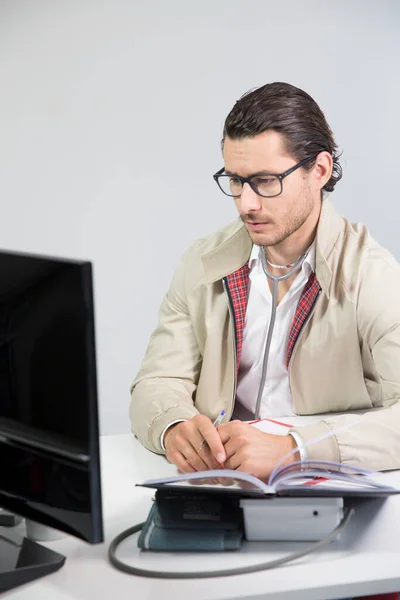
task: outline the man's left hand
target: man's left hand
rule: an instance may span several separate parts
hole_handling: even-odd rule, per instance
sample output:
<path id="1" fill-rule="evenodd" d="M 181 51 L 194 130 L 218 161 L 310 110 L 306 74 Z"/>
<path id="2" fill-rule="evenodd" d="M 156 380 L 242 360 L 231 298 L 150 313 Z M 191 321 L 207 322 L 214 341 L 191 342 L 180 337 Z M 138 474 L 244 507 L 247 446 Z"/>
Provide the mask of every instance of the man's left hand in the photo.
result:
<path id="1" fill-rule="evenodd" d="M 262 480 L 267 481 L 275 465 L 288 453 L 297 446 L 294 439 L 291 435 L 279 435 L 269 434 L 261 431 L 247 423 L 235 420 L 218 426 L 218 431 L 225 449 L 226 457 L 224 468 L 246 472 L 255 476 Z M 295 453 L 281 465 L 299 460 L 299 454 Z"/>

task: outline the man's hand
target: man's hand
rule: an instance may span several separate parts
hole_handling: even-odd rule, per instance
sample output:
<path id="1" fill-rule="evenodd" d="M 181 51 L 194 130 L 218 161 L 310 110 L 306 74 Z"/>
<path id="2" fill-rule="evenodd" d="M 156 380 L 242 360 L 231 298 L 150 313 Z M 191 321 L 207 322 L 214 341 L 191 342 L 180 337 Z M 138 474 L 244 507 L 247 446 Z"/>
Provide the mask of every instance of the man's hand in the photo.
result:
<path id="1" fill-rule="evenodd" d="M 178 423 L 170 427 L 166 432 L 164 438 L 167 459 L 185 473 L 221 468 L 226 458 L 225 451 L 218 432 L 209 418 L 204 415 L 198 415 L 187 421 Z M 206 444 L 202 444 L 205 439 Z"/>
<path id="2" fill-rule="evenodd" d="M 267 481 L 273 469 L 278 462 L 286 454 L 296 447 L 295 439 L 290 435 L 283 436 L 270 434 L 261 431 L 247 423 L 240 421 L 232 421 L 228 423 L 219 425 L 218 430 L 221 440 L 224 445 L 227 459 L 225 462 L 225 468 L 246 472 L 255 476 L 262 480 Z M 296 453 L 289 458 L 284 464 L 298 460 L 300 455 Z"/>

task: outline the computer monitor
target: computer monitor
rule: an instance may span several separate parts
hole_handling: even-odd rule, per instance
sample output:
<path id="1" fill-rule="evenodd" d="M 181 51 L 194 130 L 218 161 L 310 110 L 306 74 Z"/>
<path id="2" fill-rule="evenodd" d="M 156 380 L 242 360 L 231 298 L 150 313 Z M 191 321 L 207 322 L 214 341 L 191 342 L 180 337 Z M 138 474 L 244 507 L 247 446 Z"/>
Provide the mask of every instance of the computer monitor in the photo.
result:
<path id="1" fill-rule="evenodd" d="M 0 250 L 0 506 L 6 510 L 80 538 L 90 543 L 103 542 L 103 531 L 99 455 L 99 441 L 94 317 L 91 263 Z M 0 538 L 0 592 L 60 568 L 66 558 L 26 538 L 20 548 Z"/>

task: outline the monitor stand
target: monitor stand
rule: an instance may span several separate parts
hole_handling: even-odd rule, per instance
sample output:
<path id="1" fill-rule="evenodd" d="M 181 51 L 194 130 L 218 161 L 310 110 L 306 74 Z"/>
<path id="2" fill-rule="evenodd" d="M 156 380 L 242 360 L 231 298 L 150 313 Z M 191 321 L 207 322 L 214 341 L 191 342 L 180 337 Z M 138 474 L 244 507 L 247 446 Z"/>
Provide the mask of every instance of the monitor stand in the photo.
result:
<path id="1" fill-rule="evenodd" d="M 58 570 L 65 563 L 65 557 L 17 533 L 5 528 L 0 527 L 0 593 L 29 582 Z"/>
<path id="2" fill-rule="evenodd" d="M 7 527 L 13 527 L 15 526 L 22 521 L 22 517 L 19 516 L 0 508 L 0 526 Z"/>

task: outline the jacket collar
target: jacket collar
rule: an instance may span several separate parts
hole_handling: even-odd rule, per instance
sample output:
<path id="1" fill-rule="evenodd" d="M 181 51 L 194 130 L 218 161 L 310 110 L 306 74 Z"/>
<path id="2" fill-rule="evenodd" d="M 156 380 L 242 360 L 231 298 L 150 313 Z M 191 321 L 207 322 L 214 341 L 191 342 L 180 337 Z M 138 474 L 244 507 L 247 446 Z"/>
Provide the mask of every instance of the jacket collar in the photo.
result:
<path id="1" fill-rule="evenodd" d="M 211 251 L 203 255 L 202 259 L 205 271 L 205 278 L 208 283 L 212 283 L 243 267 L 248 262 L 252 247 L 252 241 L 244 225 L 239 223 L 237 229 L 224 241 Z M 344 223 L 342 217 L 338 214 L 329 200 L 323 199 L 316 237 L 316 276 L 324 293 L 329 298 L 329 290 L 332 277 L 332 270 L 328 263 L 331 252 L 340 234 L 344 229 Z"/>

